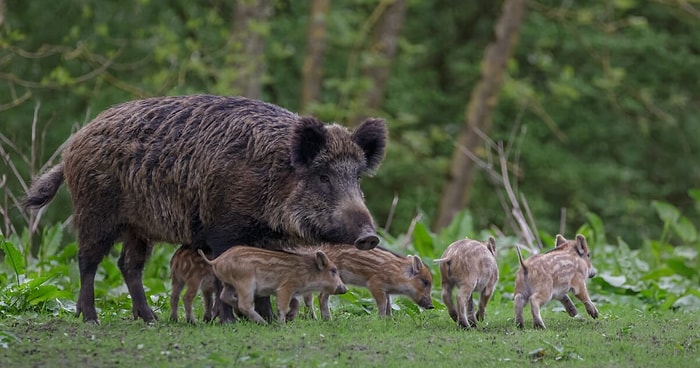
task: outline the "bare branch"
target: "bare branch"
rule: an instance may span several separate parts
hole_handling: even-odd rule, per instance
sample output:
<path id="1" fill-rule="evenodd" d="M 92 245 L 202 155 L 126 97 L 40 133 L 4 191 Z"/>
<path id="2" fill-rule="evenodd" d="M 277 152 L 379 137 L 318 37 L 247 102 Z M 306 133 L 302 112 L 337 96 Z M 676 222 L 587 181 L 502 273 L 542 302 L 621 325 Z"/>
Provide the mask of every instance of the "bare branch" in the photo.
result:
<path id="1" fill-rule="evenodd" d="M 501 167 L 501 172 L 504 188 L 510 201 L 511 207 L 512 205 L 511 213 L 515 219 L 518 225 L 522 235 L 528 247 L 532 248 L 534 237 L 524 217 L 518 201 L 512 188 L 508 174 L 506 157 L 503 150 L 503 146 L 502 142 L 499 142 L 498 149 Z"/>
<path id="2" fill-rule="evenodd" d="M 412 220 L 406 232 L 404 242 L 399 247 L 404 248 L 408 246 L 408 245 L 411 241 L 413 232 L 414 232 L 416 224 L 422 218 L 422 214 L 418 213 Z"/>
<path id="3" fill-rule="evenodd" d="M 393 198 L 391 207 L 385 223 L 384 232 L 388 232 L 394 216 L 396 208 L 398 203 L 399 197 L 397 193 L 395 193 Z"/>
<path id="4" fill-rule="evenodd" d="M 4 104 L 0 104 L 0 112 L 8 110 L 20 105 L 21 104 L 28 100 L 32 95 L 31 91 L 26 91 L 25 94 L 18 98 L 14 98 L 11 102 Z"/>
<path id="5" fill-rule="evenodd" d="M 560 221 L 559 234 L 565 234 L 566 226 L 567 207 L 562 207 L 560 210 Z"/>

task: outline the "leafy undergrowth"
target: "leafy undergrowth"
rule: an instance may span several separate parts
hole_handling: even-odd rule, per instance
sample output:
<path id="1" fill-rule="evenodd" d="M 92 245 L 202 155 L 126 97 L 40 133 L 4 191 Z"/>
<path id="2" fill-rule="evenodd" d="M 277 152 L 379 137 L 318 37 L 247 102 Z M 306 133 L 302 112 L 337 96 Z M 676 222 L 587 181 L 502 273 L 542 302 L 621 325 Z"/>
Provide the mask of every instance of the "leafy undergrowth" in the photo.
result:
<path id="1" fill-rule="evenodd" d="M 482 367 L 529 366 L 534 362 L 585 367 L 640 367 L 699 366 L 700 314 L 692 313 L 642 311 L 621 306 L 600 305 L 601 316 L 597 321 L 586 317 L 572 318 L 552 305 L 543 311 L 548 330 L 516 329 L 513 324 L 512 308 L 507 302 L 489 306 L 486 321 L 474 330 L 459 329 L 444 310 L 428 310 L 416 314 L 399 311 L 390 319 L 359 315 L 342 307 L 335 309 L 333 321 L 296 320 L 284 326 L 277 325 L 261 326 L 245 321 L 227 325 L 160 321 L 152 325 L 119 317 L 104 316 L 100 325 L 85 324 L 75 317 L 62 313 L 57 316 L 39 314 L 0 320 L 0 358 L 3 367 L 33 366 L 38 367 L 74 366 L 97 367 L 122 366 L 174 367 L 255 366 L 286 367 L 363 366 L 403 367 L 420 366 L 477 366 Z"/>
<path id="2" fill-rule="evenodd" d="M 95 282 L 96 303 L 102 326 L 87 325 L 72 316 L 79 287 L 76 243 L 63 243 L 63 229 L 58 225 L 44 229 L 39 246 L 31 252 L 27 233 L 0 239 L 0 366 L 113 366 L 131 364 L 154 366 L 322 366 L 335 365 L 402 366 L 464 364 L 483 366 L 519 365 L 565 361 L 568 366 L 699 366 L 698 349 L 700 322 L 700 240 L 696 227 L 668 203 L 653 202 L 664 229 L 657 239 L 646 239 L 642 245 L 629 246 L 623 239 L 606 240 L 603 222 L 594 213 L 577 232 L 586 235 L 598 275 L 588 282 L 590 293 L 602 316 L 594 321 L 586 316 L 571 320 L 558 303 L 549 303 L 543 315 L 548 331 L 514 330 L 512 314 L 513 287 L 518 262 L 514 247 L 516 238 L 498 237 L 499 283 L 489 306 L 486 323 L 475 331 L 464 331 L 452 323 L 440 299 L 439 270 L 431 260 L 438 258 L 450 243 L 465 236 L 483 240 L 492 233 L 474 229 L 469 212 L 463 212 L 441 233 L 431 233 L 426 224 L 418 221 L 411 239 L 384 234 L 383 245 L 400 253 L 420 255 L 433 272 L 435 310 L 423 311 L 403 297 L 394 298 L 394 319 L 379 320 L 369 291 L 353 287 L 349 293 L 331 298 L 334 321 L 297 320 L 287 326 L 258 326 L 244 322 L 230 325 L 180 324 L 164 320 L 150 326 L 131 319 L 131 303 L 117 264 L 120 245 L 100 264 Z M 174 249 L 171 245 L 157 245 L 146 267 L 143 280 L 152 308 L 163 318 L 169 314 L 169 261 Z M 540 234 L 545 244 L 554 244 L 552 235 Z M 700 191 L 690 192 L 700 208 Z"/>

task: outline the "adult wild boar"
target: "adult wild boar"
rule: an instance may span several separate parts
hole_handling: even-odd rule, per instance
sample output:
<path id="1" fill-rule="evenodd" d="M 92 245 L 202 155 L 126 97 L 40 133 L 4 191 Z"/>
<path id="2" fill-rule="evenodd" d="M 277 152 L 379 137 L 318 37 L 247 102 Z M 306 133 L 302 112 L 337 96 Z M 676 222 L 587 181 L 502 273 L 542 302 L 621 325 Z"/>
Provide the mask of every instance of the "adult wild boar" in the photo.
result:
<path id="1" fill-rule="evenodd" d="M 142 272 L 154 242 L 182 243 L 209 250 L 215 258 L 233 245 L 242 244 L 274 249 L 283 245 L 325 242 L 352 243 L 359 249 L 372 249 L 378 242 L 374 222 L 363 201 L 359 179 L 378 168 L 384 156 L 387 132 L 383 119 L 367 119 L 351 131 L 337 124 L 325 124 L 312 117 L 302 117 L 275 105 L 241 97 L 192 95 L 175 97 L 159 97 L 127 102 L 107 109 L 76 133 L 65 146 L 61 162 L 33 182 L 25 202 L 25 207 L 42 207 L 51 200 L 64 180 L 70 189 L 79 246 L 78 253 L 81 287 L 75 313 L 86 321 L 98 322 L 94 301 L 94 278 L 99 263 L 117 240 L 124 243 L 118 264 L 131 295 L 133 316 L 151 322 L 157 318 L 147 303 L 142 281 Z M 220 317 L 225 323 L 233 318 L 230 307 L 222 306 Z M 268 317 L 271 313 L 268 299 L 259 306 Z"/>

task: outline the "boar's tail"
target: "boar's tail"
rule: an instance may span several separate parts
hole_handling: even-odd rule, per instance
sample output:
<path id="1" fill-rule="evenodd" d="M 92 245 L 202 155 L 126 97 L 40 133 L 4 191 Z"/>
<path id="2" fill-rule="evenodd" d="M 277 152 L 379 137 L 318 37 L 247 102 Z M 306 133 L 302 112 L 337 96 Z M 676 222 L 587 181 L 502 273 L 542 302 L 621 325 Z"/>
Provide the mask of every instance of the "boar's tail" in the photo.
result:
<path id="1" fill-rule="evenodd" d="M 213 262 L 210 261 L 205 254 L 202 249 L 198 249 L 198 252 L 201 256 L 208 264 L 213 265 Z"/>
<path id="2" fill-rule="evenodd" d="M 525 276 L 527 277 L 528 271 L 524 263 L 520 249 L 520 247 L 516 245 L 515 247 L 517 252 L 520 265 L 523 270 Z"/>
<path id="3" fill-rule="evenodd" d="M 34 180 L 23 203 L 23 208 L 41 208 L 54 198 L 59 188 L 64 180 L 64 164 L 62 162 L 57 165 L 53 166 L 49 171 L 43 174 Z"/>

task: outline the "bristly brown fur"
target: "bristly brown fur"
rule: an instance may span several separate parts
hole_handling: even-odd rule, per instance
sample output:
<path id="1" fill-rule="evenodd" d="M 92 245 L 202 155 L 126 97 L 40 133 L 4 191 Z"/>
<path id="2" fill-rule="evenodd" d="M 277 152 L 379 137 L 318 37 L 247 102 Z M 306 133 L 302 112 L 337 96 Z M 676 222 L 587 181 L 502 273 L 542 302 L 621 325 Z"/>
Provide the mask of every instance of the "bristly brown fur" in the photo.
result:
<path id="1" fill-rule="evenodd" d="M 477 321 L 483 321 L 485 314 L 485 309 L 495 289 L 499 276 L 498 268 L 496 260 L 496 245 L 494 237 L 489 237 L 488 241 L 484 242 L 468 239 L 457 240 L 448 246 L 440 259 L 434 261 L 440 265 L 442 288 L 442 297 L 451 318 L 464 328 L 477 327 Z M 473 297 L 474 293 L 480 293 L 478 311 L 475 311 Z M 453 299 L 453 291 L 456 287 L 458 291 L 456 298 L 456 307 Z"/>
<path id="2" fill-rule="evenodd" d="M 171 259 L 170 264 L 170 274 L 172 287 L 171 298 L 171 310 L 170 319 L 174 321 L 178 321 L 178 307 L 180 295 L 186 285 L 187 289 L 183 301 L 186 313 L 186 320 L 191 323 L 195 322 L 192 305 L 198 290 L 201 290 L 205 312 L 203 318 L 204 322 L 208 322 L 215 318 L 218 311 L 218 307 L 215 302 L 215 295 L 217 290 L 216 283 L 216 278 L 210 265 L 201 258 L 196 249 L 193 249 L 186 246 L 181 246 L 175 253 Z"/>
<path id="3" fill-rule="evenodd" d="M 328 242 L 338 244 L 354 243 L 360 249 L 370 249 L 378 243 L 375 224 L 363 200 L 358 178 L 373 173 L 383 160 L 386 143 L 386 126 L 381 119 L 368 119 L 352 131 L 336 124 L 324 124 L 314 118 L 300 116 L 275 105 L 241 97 L 192 95 L 188 96 L 158 97 L 127 102 L 105 110 L 72 137 L 64 149 L 62 162 L 34 181 L 25 201 L 26 206 L 39 207 L 49 203 L 64 180 L 72 196 L 75 226 L 78 232 L 81 289 L 76 310 L 88 322 L 98 322 L 94 302 L 94 277 L 99 263 L 115 242 L 122 240 L 124 245 L 119 265 L 131 293 L 134 317 L 154 322 L 156 316 L 147 304 L 141 280 L 142 270 L 154 242 L 167 242 L 211 250 L 215 257 L 237 243 L 274 249 L 287 244 Z M 228 308 L 221 317 L 225 322 L 233 318 Z"/>
<path id="4" fill-rule="evenodd" d="M 391 295 L 405 295 L 421 307 L 428 309 L 434 308 L 431 297 L 432 285 L 432 276 L 428 268 L 418 256 L 402 256 L 396 253 L 380 247 L 369 250 L 359 250 L 352 245 L 336 246 L 325 245 L 319 248 L 337 265 L 342 280 L 345 284 L 368 288 L 376 303 L 379 317 L 391 316 Z M 319 301 L 322 318 L 331 319 L 328 293 L 319 293 Z M 312 307 L 310 300 L 311 296 L 307 295 L 305 301 L 308 307 Z M 316 315 L 312 308 L 311 315 Z"/>
<path id="5" fill-rule="evenodd" d="M 213 260 L 209 260 L 202 250 L 198 250 L 203 260 L 212 265 L 214 273 L 224 285 L 221 295 L 221 301 L 234 306 L 251 320 L 261 324 L 267 323 L 253 307 L 254 296 L 263 296 L 276 295 L 279 322 L 283 324 L 295 314 L 298 307 L 296 297 L 311 292 L 324 292 L 332 294 L 341 294 L 346 292 L 347 288 L 340 279 L 336 265 L 321 251 L 292 253 L 244 246 L 234 246 Z"/>
<path id="6" fill-rule="evenodd" d="M 522 313 L 525 305 L 530 304 L 534 328 L 546 328 L 540 314 L 540 307 L 553 299 L 558 300 L 563 304 L 569 315 L 573 317 L 577 314 L 577 309 L 567 294 L 571 290 L 577 298 L 583 302 L 589 315 L 596 319 L 599 313 L 587 293 L 586 280 L 595 275 L 595 268 L 591 265 L 589 250 L 585 238 L 581 235 L 577 235 L 575 240 L 568 241 L 562 235 L 557 235 L 555 247 L 545 253 L 533 256 L 523 261 L 520 250 L 516 248 L 521 266 L 516 276 L 514 298 L 515 320 L 517 326 L 523 328 L 523 320 Z"/>

